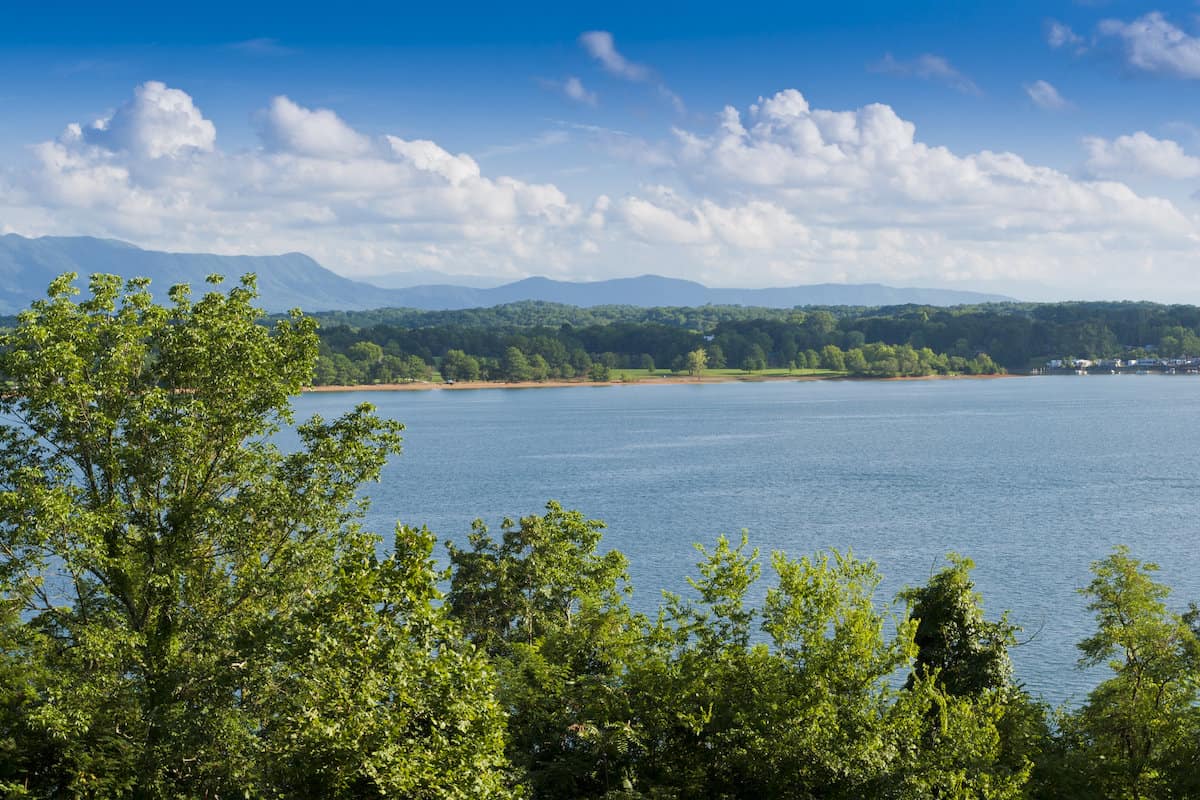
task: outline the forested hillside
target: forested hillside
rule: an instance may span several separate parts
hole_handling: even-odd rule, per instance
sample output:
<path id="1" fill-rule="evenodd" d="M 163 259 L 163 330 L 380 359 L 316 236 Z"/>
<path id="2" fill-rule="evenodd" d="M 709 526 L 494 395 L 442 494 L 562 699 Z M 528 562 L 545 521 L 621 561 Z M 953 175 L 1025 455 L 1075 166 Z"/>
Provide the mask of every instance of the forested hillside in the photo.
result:
<path id="1" fill-rule="evenodd" d="M 723 306 L 642 309 L 629 306 L 578 308 L 545 303 L 521 303 L 491 308 L 449 312 L 389 311 L 320 315 L 322 348 L 317 370 L 317 383 L 360 383 L 433 374 L 449 354 L 469 356 L 476 364 L 468 373 L 486 379 L 508 380 L 502 361 L 513 347 L 527 360 L 544 360 L 546 377 L 585 375 L 594 361 L 613 369 L 683 370 L 686 354 L 703 347 L 709 368 L 759 369 L 827 369 L 872 376 L 936 374 L 958 372 L 1024 371 L 1053 358 L 1095 358 L 1145 355 L 1200 356 L 1200 307 L 1135 303 L 994 304 L 948 308 L 909 306 L 877 308 L 844 307 L 784 310 Z"/>

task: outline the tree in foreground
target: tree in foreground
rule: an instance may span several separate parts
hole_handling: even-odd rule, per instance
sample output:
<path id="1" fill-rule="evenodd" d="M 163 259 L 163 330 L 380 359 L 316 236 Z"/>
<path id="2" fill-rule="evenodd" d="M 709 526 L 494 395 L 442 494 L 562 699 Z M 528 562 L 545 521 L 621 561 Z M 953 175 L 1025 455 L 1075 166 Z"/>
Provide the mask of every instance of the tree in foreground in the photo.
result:
<path id="1" fill-rule="evenodd" d="M 954 698 L 934 681 L 922 680 L 902 691 L 889 679 L 916 656 L 915 620 L 892 625 L 888 608 L 877 605 L 873 597 L 881 578 L 873 563 L 835 552 L 794 560 L 777 551 L 770 560 L 776 579 L 759 610 L 746 603 L 759 576 L 758 552 L 732 546 L 722 536 L 713 550 L 703 550 L 699 577 L 691 581 L 699 602 L 670 597 L 653 636 L 658 657 L 644 660 L 631 680 L 638 686 L 645 722 L 644 782 L 671 788 L 665 796 L 693 797 L 868 798 L 1019 798 L 1029 773 L 1026 763 L 1013 770 L 1005 763 L 995 703 Z"/>
<path id="2" fill-rule="evenodd" d="M 311 376 L 316 350 L 314 324 L 296 314 L 269 330 L 258 325 L 253 278 L 194 302 L 187 287 L 174 287 L 168 308 L 154 304 L 144 281 L 93 275 L 90 299 L 76 303 L 71 274 L 58 279 L 2 340 L 0 413 L 14 422 L 0 431 L 0 787 L 10 795 L 108 797 L 329 796 L 482 797 L 501 793 L 503 726 L 488 669 L 435 604 L 437 576 L 430 561 L 431 535 L 400 527 L 392 556 L 378 557 L 379 538 L 359 529 L 357 492 L 399 448 L 401 425 L 378 418 L 366 404 L 331 422 L 315 418 L 299 426 L 297 448 L 285 454 L 271 438 L 292 419 L 288 401 Z"/>
<path id="3" fill-rule="evenodd" d="M 1082 591 L 1096 617 L 1097 631 L 1079 644 L 1082 667 L 1108 666 L 1114 674 L 1090 693 L 1085 704 L 1077 712 L 1060 714 L 1061 737 L 1057 780 L 1047 797 L 1181 798 L 1200 796 L 1200 641 L 1190 619 L 1167 610 L 1168 587 L 1152 579 L 1157 566 L 1132 557 L 1127 548 L 1121 547 L 1093 566 L 1094 580 Z"/>
<path id="4" fill-rule="evenodd" d="M 1015 644 L 1017 628 L 1008 621 L 1006 613 L 997 621 L 985 620 L 981 598 L 970 575 L 975 562 L 963 556 L 950 553 L 947 566 L 935 573 L 925 586 L 909 588 L 900 593 L 915 626 L 914 641 L 917 651 L 906 686 L 910 696 L 927 695 L 936 688 L 942 698 L 929 706 L 942 730 L 929 725 L 923 733 L 926 747 L 936 754 L 938 737 L 945 739 L 946 709 L 957 709 L 962 718 L 975 725 L 974 736 L 983 736 L 975 747 L 989 754 L 992 785 L 1023 785 L 1050 739 L 1044 707 L 1015 682 L 1008 648 Z M 959 741 L 960 751 L 973 738 L 970 724 L 949 734 Z M 954 773 L 939 764 L 936 756 L 925 760 L 937 766 L 940 781 Z"/>
<path id="5" fill-rule="evenodd" d="M 603 524 L 550 502 L 544 515 L 504 521 L 499 541 L 478 521 L 465 549 L 449 545 L 453 576 L 447 604 L 472 640 L 491 655 L 500 675 L 498 699 L 508 714 L 509 758 L 534 797 L 597 798 L 631 785 L 630 751 L 634 739 L 624 677 L 628 659 L 640 650 L 643 624 L 625 605 L 626 560 L 619 552 L 597 553 Z"/>

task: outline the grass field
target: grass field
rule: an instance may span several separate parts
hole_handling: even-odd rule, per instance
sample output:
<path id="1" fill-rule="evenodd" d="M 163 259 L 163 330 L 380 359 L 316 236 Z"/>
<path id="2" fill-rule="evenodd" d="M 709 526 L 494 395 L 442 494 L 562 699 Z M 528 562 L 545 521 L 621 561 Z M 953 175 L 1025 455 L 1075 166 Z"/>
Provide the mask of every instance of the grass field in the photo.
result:
<path id="1" fill-rule="evenodd" d="M 749 379 L 764 377 L 832 376 L 843 374 L 839 372 L 825 369 L 800 369 L 790 370 L 783 368 L 774 368 L 759 371 L 749 372 L 739 369 L 706 369 L 703 373 L 704 377 L 742 378 Z M 652 373 L 643 369 L 612 369 L 611 374 L 611 380 L 622 380 L 623 376 L 631 380 L 636 380 L 657 377 L 688 377 L 686 372 L 675 373 L 668 370 L 657 370 Z"/>
<path id="2" fill-rule="evenodd" d="M 739 369 L 705 369 L 702 377 L 709 378 L 738 379 L 751 380 L 759 378 L 799 377 L 834 377 L 847 374 L 843 372 L 823 369 L 794 369 L 774 368 L 751 372 Z M 685 372 L 673 372 L 669 370 L 656 370 L 652 372 L 644 369 L 611 369 L 610 380 L 615 382 L 626 381 L 630 382 L 655 378 L 669 378 L 680 379 L 692 377 Z M 444 382 L 441 374 L 435 371 L 429 382 L 435 384 L 440 384 Z M 575 380 L 587 380 L 578 376 Z"/>

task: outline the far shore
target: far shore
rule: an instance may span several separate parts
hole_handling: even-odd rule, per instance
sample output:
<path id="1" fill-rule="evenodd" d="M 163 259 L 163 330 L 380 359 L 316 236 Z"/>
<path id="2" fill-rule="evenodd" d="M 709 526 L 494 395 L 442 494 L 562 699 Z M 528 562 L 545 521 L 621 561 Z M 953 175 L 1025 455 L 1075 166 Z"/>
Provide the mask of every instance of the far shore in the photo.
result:
<path id="1" fill-rule="evenodd" d="M 1027 376 L 1016 374 L 905 376 L 881 378 L 841 375 L 747 375 L 692 376 L 674 375 L 643 377 L 626 381 L 614 380 L 596 382 L 585 379 L 511 382 L 476 381 L 460 381 L 452 383 L 425 381 L 354 385 L 328 385 L 304 387 L 303 392 L 412 391 L 440 390 L 525 389 L 547 388 L 709 384 L 726 383 L 799 382 L 837 380 L 907 381 L 1000 379 Z"/>

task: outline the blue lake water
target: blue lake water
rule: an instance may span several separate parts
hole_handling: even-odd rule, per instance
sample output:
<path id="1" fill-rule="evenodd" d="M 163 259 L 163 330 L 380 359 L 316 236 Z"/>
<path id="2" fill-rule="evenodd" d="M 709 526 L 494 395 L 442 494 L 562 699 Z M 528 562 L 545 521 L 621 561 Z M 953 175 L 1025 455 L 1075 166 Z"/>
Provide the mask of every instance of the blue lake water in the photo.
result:
<path id="1" fill-rule="evenodd" d="M 548 498 L 608 522 L 604 545 L 628 554 L 637 608 L 653 611 L 662 589 L 683 592 L 697 556 L 691 544 L 748 529 L 752 545 L 797 556 L 836 547 L 877 561 L 885 579 L 878 599 L 890 601 L 902 586 L 924 583 L 945 553 L 956 550 L 977 561 L 975 579 L 990 618 L 1007 608 L 1030 640 L 1013 651 L 1019 679 L 1050 702 L 1080 702 L 1103 672 L 1080 673 L 1074 644 L 1092 631 L 1092 620 L 1076 590 L 1089 581 L 1089 565 L 1119 543 L 1129 544 L 1136 556 L 1159 563 L 1177 609 L 1200 597 L 1200 514 L 1200 377 L 1093 376 L 910 382 L 831 381 L 303 395 L 295 404 L 299 416 L 335 414 L 365 400 L 406 425 L 404 454 L 386 467 L 381 484 L 371 486 L 370 527 L 388 536 L 395 521 L 427 525 L 442 538 L 462 541 L 478 516 L 498 530 L 500 518 L 540 512 Z"/>

